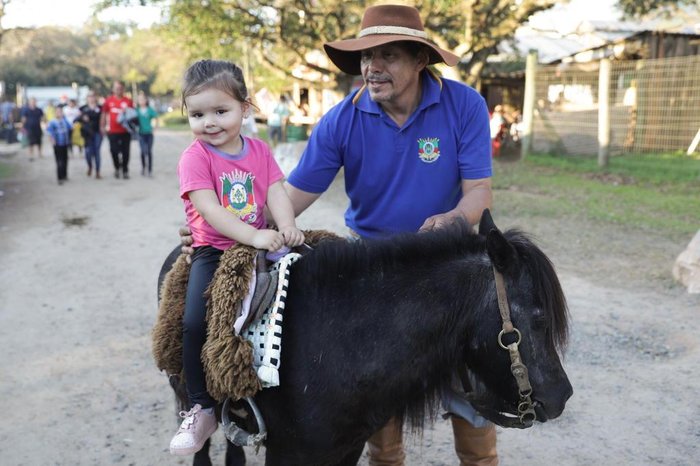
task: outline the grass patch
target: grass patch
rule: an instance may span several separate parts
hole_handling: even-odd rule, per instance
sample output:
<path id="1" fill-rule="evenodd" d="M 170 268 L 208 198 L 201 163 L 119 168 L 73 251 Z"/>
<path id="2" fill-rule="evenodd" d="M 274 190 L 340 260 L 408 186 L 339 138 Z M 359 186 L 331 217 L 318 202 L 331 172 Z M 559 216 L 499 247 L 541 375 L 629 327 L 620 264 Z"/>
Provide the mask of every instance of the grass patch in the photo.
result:
<path id="1" fill-rule="evenodd" d="M 599 169 L 596 158 L 545 155 L 535 154 L 520 162 L 495 162 L 494 187 L 499 208 L 543 216 L 582 216 L 591 221 L 612 222 L 626 227 L 648 229 L 671 235 L 688 235 L 696 232 L 700 223 L 700 160 L 676 153 L 664 154 L 631 154 L 611 158 L 609 167 Z M 508 193 L 519 193 L 510 197 Z"/>
<path id="2" fill-rule="evenodd" d="M 2 179 L 9 178 L 14 172 L 14 167 L 7 163 L 2 161 L 0 161 L 0 179 Z"/>

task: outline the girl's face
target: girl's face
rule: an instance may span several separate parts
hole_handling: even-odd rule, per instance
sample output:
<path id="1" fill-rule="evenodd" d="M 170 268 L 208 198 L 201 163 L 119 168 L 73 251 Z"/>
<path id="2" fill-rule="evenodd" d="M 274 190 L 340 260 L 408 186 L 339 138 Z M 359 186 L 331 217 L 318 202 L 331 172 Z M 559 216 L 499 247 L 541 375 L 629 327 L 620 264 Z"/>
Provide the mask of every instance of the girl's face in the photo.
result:
<path id="1" fill-rule="evenodd" d="M 211 145 L 224 152 L 232 154 L 238 153 L 243 148 L 240 139 L 240 131 L 244 114 L 248 111 L 250 104 L 246 102 L 241 102 L 224 92 L 214 88 L 210 88 L 185 98 L 185 105 L 187 109 L 189 123 L 195 137 Z"/>

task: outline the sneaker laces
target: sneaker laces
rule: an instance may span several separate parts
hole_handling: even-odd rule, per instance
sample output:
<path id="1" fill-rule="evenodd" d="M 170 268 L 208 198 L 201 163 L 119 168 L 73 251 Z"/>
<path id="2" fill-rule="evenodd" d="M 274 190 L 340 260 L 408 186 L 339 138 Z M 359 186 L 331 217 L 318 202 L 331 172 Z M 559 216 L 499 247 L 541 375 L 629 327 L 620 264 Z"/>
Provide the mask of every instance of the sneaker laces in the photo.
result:
<path id="1" fill-rule="evenodd" d="M 188 431 L 194 424 L 196 420 L 196 416 L 201 410 L 201 406 L 197 404 L 193 408 L 188 411 L 180 411 L 179 415 L 183 420 L 180 427 L 180 431 Z"/>

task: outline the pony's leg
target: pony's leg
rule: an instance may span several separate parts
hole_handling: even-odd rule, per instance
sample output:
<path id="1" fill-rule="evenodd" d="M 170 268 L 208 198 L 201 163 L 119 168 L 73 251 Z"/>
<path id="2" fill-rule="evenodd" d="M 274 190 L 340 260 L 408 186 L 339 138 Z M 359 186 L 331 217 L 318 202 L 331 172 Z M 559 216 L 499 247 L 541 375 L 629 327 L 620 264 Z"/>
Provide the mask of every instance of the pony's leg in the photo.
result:
<path id="1" fill-rule="evenodd" d="M 225 466 L 245 466 L 246 462 L 246 458 L 245 453 L 242 447 L 234 445 L 233 443 L 227 440 L 227 446 L 225 462 Z"/>
<path id="2" fill-rule="evenodd" d="M 209 456 L 209 452 L 211 441 L 211 439 L 207 439 L 202 448 L 194 455 L 193 462 L 193 466 L 213 466 Z"/>

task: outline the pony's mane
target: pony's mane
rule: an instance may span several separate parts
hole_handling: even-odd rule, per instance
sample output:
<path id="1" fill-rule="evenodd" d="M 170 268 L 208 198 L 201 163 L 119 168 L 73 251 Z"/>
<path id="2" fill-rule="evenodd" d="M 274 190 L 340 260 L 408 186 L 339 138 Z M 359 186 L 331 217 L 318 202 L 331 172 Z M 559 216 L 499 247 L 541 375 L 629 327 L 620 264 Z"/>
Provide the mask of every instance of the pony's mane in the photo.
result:
<path id="1" fill-rule="evenodd" d="M 416 233 L 400 233 L 387 237 L 357 240 L 333 240 L 321 242 L 315 250 L 312 262 L 303 266 L 305 273 L 312 274 L 323 282 L 335 280 L 340 276 L 343 280 L 354 277 L 365 277 L 370 273 L 380 272 L 385 269 L 405 263 L 410 264 L 418 263 L 428 265 L 461 256 L 477 254 L 486 251 L 484 238 L 476 235 L 466 222 L 458 221 L 445 228 Z"/>
<path id="2" fill-rule="evenodd" d="M 566 347 L 568 339 L 568 308 L 566 299 L 552 263 L 549 259 L 533 241 L 524 233 L 517 229 L 512 229 L 505 232 L 504 236 L 517 251 L 520 265 L 526 268 L 528 273 L 532 278 L 535 294 L 539 299 L 548 319 L 548 328 L 551 333 L 549 337 L 558 351 L 562 353 Z"/>
<path id="3" fill-rule="evenodd" d="M 476 257 L 486 253 L 486 242 L 484 236 L 476 234 L 466 221 L 457 221 L 444 228 L 417 233 L 404 233 L 382 238 L 354 241 L 350 240 L 324 241 L 319 244 L 311 261 L 301 261 L 304 273 L 313 275 L 319 283 L 332 283 L 358 277 L 366 277 L 403 264 L 411 265 L 417 263 L 427 266 L 460 257 L 471 256 Z M 503 234 L 518 253 L 518 266 L 525 267 L 532 278 L 535 293 L 548 317 L 551 341 L 561 353 L 565 349 L 568 339 L 568 309 L 565 297 L 553 265 L 549 259 L 527 234 L 518 229 L 510 229 Z"/>

